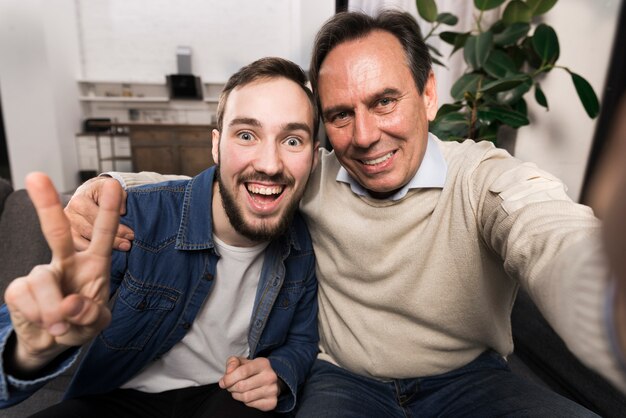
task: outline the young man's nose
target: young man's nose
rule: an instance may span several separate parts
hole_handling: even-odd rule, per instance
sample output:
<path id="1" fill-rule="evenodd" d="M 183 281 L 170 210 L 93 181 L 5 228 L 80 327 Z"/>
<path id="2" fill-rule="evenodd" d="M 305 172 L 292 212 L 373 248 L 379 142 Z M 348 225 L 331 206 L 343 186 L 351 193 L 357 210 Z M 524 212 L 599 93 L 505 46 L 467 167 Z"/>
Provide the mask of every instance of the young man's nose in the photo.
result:
<path id="1" fill-rule="evenodd" d="M 282 158 L 281 158 L 279 146 L 272 141 L 266 141 L 259 147 L 254 163 L 254 167 L 256 171 L 265 173 L 270 176 L 281 172 L 283 168 Z"/>

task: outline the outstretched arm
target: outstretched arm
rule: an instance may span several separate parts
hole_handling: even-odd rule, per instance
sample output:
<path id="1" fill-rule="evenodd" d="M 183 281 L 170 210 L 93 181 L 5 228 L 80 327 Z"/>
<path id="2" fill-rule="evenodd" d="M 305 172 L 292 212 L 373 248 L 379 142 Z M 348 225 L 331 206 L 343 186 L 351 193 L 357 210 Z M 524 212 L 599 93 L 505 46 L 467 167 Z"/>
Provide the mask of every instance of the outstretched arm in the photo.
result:
<path id="1" fill-rule="evenodd" d="M 33 375 L 68 348 L 85 344 L 109 324 L 111 315 L 108 308 L 110 260 L 113 238 L 118 225 L 122 189 L 116 181 L 109 180 L 102 187 L 99 201 L 100 205 L 93 229 L 93 239 L 85 251 L 76 253 L 72 240 L 69 221 L 65 215 L 57 193 L 48 177 L 40 173 L 33 173 L 26 178 L 26 187 L 39 217 L 43 233 L 52 251 L 52 259 L 50 264 L 35 267 L 28 275 L 14 280 L 5 291 L 5 299 L 14 331 L 14 342 L 4 354 L 5 372 L 17 377 L 27 377 Z"/>

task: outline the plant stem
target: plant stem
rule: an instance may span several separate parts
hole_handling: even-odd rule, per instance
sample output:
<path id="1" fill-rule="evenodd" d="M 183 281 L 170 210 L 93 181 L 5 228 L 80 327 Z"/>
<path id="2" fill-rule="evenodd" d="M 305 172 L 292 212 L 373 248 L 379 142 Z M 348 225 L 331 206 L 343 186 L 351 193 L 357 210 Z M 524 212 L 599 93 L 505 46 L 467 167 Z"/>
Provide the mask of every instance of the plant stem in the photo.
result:
<path id="1" fill-rule="evenodd" d="M 484 10 L 480 10 L 479 14 L 475 21 L 476 21 L 476 25 L 479 32 L 480 33 L 484 32 L 483 31 L 481 25 L 481 23 L 483 15 Z"/>
<path id="2" fill-rule="evenodd" d="M 425 41 L 430 37 L 432 36 L 434 32 L 438 27 L 440 24 L 440 22 L 437 22 L 432 26 L 430 31 L 428 33 L 424 38 L 423 40 Z"/>
<path id="3" fill-rule="evenodd" d="M 472 103 L 472 107 L 470 115 L 469 134 L 469 139 L 475 139 L 476 133 L 477 113 L 478 101 L 477 94 L 473 99 Z M 476 91 L 478 92 L 482 86 L 483 77 L 481 77 L 478 82 Z"/>

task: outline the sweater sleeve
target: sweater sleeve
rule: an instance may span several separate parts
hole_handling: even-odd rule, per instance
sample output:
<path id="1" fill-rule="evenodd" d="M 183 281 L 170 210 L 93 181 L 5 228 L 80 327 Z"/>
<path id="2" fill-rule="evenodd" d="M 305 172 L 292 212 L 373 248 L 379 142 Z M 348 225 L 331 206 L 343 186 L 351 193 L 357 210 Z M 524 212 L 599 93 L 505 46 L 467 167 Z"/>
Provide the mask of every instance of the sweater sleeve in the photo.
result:
<path id="1" fill-rule="evenodd" d="M 486 243 L 503 258 L 506 272 L 520 283 L 527 291 L 546 319 L 565 342 L 568 347 L 581 361 L 601 374 L 622 391 L 626 390 L 626 379 L 619 366 L 619 359 L 611 346 L 607 316 L 607 302 L 610 291 L 610 274 L 601 241 L 601 224 L 590 208 L 573 202 L 567 195 L 565 187 L 558 179 L 528 163 L 522 163 L 510 157 L 505 159 L 485 160 L 473 173 L 474 201 L 481 233 Z"/>
<path id="2" fill-rule="evenodd" d="M 183 175 L 166 175 L 153 172 L 145 172 L 134 173 L 116 172 L 110 172 L 102 173 L 102 175 L 110 176 L 118 181 L 122 186 L 125 189 L 142 185 L 174 180 L 185 180 L 191 178 Z"/>

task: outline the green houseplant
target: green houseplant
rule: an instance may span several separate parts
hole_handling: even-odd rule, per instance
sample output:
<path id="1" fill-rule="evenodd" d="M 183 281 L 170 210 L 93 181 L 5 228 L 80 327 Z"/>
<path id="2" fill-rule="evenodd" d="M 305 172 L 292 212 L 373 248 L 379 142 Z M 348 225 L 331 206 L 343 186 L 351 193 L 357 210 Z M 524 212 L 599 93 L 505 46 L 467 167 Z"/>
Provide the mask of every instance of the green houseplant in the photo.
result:
<path id="1" fill-rule="evenodd" d="M 471 139 L 497 141 L 499 129 L 505 125 L 515 129 L 530 124 L 525 97 L 532 89 L 536 102 L 548 110 L 548 101 L 540 85 L 541 78 L 546 74 L 557 69 L 568 73 L 585 110 L 589 117 L 594 118 L 599 114 L 599 103 L 593 88 L 585 79 L 568 68 L 557 64 L 559 56 L 559 42 L 555 30 L 547 24 L 534 22 L 536 17 L 548 12 L 558 0 L 473 0 L 476 11 L 473 28 L 470 32 L 438 31 L 444 25 L 455 26 L 459 19 L 451 13 L 439 13 L 435 0 L 415 0 L 421 17 L 433 26 L 425 37 L 426 41 L 435 35 L 453 47 L 452 54 L 463 52 L 466 70 L 452 86 L 451 92 L 454 102 L 442 105 L 429 129 L 442 139 L 453 140 Z M 483 20 L 484 12 L 505 5 L 496 23 L 487 28 Z M 429 44 L 434 63 L 442 65 L 443 55 Z"/>

